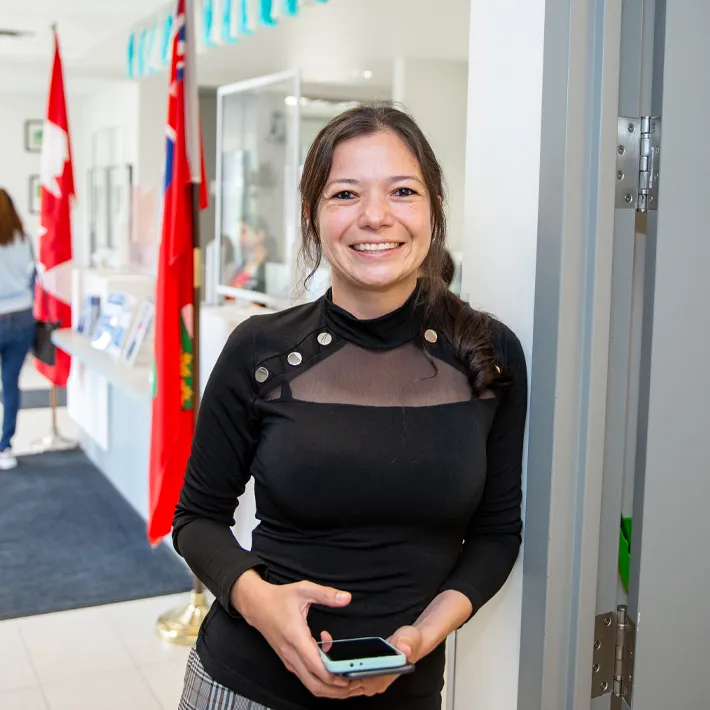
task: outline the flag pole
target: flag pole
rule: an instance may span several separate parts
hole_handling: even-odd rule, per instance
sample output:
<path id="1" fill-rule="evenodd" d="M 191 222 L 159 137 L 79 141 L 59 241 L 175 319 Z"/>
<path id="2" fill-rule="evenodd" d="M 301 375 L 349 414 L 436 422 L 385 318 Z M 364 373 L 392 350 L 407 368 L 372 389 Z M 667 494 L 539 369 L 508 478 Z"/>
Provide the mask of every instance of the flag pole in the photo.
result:
<path id="1" fill-rule="evenodd" d="M 159 636 L 165 640 L 178 645 L 192 646 L 197 639 L 200 627 L 209 609 L 203 584 L 196 575 L 193 575 L 193 588 L 190 594 L 190 601 L 186 606 L 171 610 L 162 615 L 158 620 L 156 629 Z M 199 183 L 192 182 L 190 189 L 192 224 L 194 281 L 193 279 L 192 341 L 192 398 L 195 426 L 197 422 L 201 394 L 200 383 L 200 317 L 201 295 L 201 271 L 199 217 Z"/>
<path id="2" fill-rule="evenodd" d="M 159 636 L 165 640 L 178 645 L 192 646 L 196 642 L 200 627 L 209 609 L 203 584 L 196 575 L 193 575 L 193 588 L 190 594 L 190 601 L 186 606 L 168 611 L 158 619 L 156 630 Z M 194 273 L 193 282 L 192 335 L 192 398 L 195 426 L 197 422 L 201 394 L 200 383 L 200 317 L 201 295 L 201 261 L 199 219 L 199 183 L 192 182 L 190 189 L 192 219 L 193 263 Z"/>
<path id="3" fill-rule="evenodd" d="M 59 450 L 68 449 L 76 447 L 76 441 L 71 440 L 63 436 L 59 430 L 57 412 L 58 386 L 52 381 L 49 395 L 51 415 L 51 426 L 50 433 L 32 444 L 33 451 L 37 453 L 41 453 L 53 450 Z M 58 57 L 58 40 L 57 36 L 58 26 L 56 21 L 51 23 L 50 28 L 54 37 L 55 45 L 55 52 Z M 44 318 L 48 320 L 53 320 L 49 314 L 46 292 L 44 292 Z M 52 76 L 52 85 L 54 84 L 56 65 L 53 65 Z M 52 345 L 52 351 L 56 357 L 56 346 Z M 39 285 L 40 289 L 44 289 L 44 285 L 40 280 Z M 68 129 L 67 125 L 67 142 L 69 142 Z"/>
<path id="4" fill-rule="evenodd" d="M 193 241 L 193 266 L 194 270 L 193 287 L 193 357 L 192 390 L 193 406 L 195 427 L 196 427 L 201 397 L 200 370 L 200 314 L 202 299 L 202 280 L 199 217 L 199 208 L 200 202 L 199 183 L 192 182 L 191 188 L 192 231 Z M 204 605 L 204 586 L 197 576 L 193 574 L 194 580 L 193 595 L 200 595 Z"/>
<path id="5" fill-rule="evenodd" d="M 191 170 L 191 175 L 188 198 L 190 203 L 193 257 L 192 358 L 192 406 L 194 426 L 196 426 L 200 402 L 200 325 L 201 285 L 200 231 L 199 226 L 201 173 L 196 174 L 195 169 L 197 158 L 202 166 L 201 145 L 199 138 L 199 111 L 197 103 L 198 97 L 194 61 L 195 53 L 195 40 L 191 24 L 194 17 L 194 8 L 192 0 L 177 3 L 184 13 L 183 28 L 185 34 L 183 72 L 183 110 L 186 129 L 180 139 L 186 140 L 185 149 Z M 202 623 L 208 612 L 204 584 L 194 575 L 193 584 L 188 605 L 167 612 L 158 619 L 156 629 L 159 636 L 172 643 L 191 646 L 195 643 Z"/>

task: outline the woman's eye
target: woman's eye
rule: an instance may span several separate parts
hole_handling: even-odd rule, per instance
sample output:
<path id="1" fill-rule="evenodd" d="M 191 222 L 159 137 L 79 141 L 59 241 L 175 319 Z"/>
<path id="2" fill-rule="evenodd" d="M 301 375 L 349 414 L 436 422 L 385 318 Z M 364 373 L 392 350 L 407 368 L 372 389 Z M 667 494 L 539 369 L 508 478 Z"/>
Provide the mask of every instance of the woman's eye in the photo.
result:
<path id="1" fill-rule="evenodd" d="M 333 195 L 333 199 L 342 200 L 350 200 L 355 197 L 354 193 L 350 191 L 342 191 Z"/>
<path id="2" fill-rule="evenodd" d="M 406 187 L 402 187 L 397 189 L 394 193 L 396 197 L 408 197 L 417 194 L 411 189 Z"/>

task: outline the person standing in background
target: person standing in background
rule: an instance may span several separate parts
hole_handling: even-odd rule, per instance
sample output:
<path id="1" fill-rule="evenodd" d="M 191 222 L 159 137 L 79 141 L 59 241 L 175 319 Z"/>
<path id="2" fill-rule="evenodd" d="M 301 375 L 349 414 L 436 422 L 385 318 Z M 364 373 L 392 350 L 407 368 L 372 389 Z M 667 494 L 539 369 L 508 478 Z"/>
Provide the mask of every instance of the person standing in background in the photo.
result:
<path id="1" fill-rule="evenodd" d="M 0 442 L 0 470 L 9 470 L 17 467 L 17 459 L 12 455 L 11 440 L 15 432 L 20 402 L 19 377 L 24 361 L 33 341 L 35 326 L 33 311 L 33 291 L 35 267 L 32 248 L 29 239 L 25 234 L 21 220 L 8 193 L 0 187 L 0 365 L 4 414 Z"/>

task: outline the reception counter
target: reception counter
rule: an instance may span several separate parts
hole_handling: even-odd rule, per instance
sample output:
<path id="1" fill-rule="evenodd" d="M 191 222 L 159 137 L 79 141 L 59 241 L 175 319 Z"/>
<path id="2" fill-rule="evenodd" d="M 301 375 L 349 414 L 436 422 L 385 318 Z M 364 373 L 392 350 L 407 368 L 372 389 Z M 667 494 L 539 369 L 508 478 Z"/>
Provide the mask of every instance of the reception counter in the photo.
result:
<path id="1" fill-rule="evenodd" d="M 77 424 L 79 444 L 89 457 L 141 516 L 146 518 L 148 513 L 148 490 L 147 485 L 151 406 L 151 368 L 137 365 L 132 368 L 111 355 L 95 349 L 86 336 L 67 330 L 57 330 L 53 335 L 53 342 L 72 356 L 72 369 L 67 389 L 67 411 Z"/>

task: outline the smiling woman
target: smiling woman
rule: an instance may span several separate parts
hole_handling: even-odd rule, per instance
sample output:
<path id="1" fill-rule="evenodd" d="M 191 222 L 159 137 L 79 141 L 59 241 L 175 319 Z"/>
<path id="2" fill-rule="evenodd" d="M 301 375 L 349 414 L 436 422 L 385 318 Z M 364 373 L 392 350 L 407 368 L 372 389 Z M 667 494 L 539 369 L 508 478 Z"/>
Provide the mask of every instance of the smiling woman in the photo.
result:
<path id="1" fill-rule="evenodd" d="M 323 252 L 331 268 L 333 291 L 338 301 L 353 314 L 364 318 L 391 310 L 404 302 L 413 289 L 419 268 L 430 249 L 432 220 L 429 194 L 417 160 L 397 134 L 386 130 L 340 142 L 334 151 L 330 177 L 318 206 L 317 219 Z M 370 294 L 363 300 L 363 293 Z"/>
<path id="2" fill-rule="evenodd" d="M 434 274 L 444 258 L 445 222 L 443 209 L 444 189 L 440 166 L 419 129 L 407 114 L 387 106 L 381 106 L 366 113 L 361 109 L 354 109 L 335 119 L 317 138 L 304 166 L 302 225 L 305 256 L 316 270 L 324 254 L 331 267 L 334 292 L 339 292 L 350 307 L 378 310 L 384 299 L 403 302 L 412 290 L 419 266 L 427 262 Z M 368 295 L 369 306 L 362 303 L 362 288 Z"/>
<path id="3" fill-rule="evenodd" d="M 521 464 L 527 388 L 524 357 L 516 336 L 501 323 L 471 308 L 448 291 L 444 278 L 446 227 L 442 170 L 423 133 L 411 117 L 388 104 L 351 109 L 331 121 L 316 138 L 306 159 L 301 183 L 303 252 L 313 275 L 324 255 L 330 267 L 332 289 L 318 301 L 271 315 L 252 318 L 234 331 L 213 371 L 204 396 L 173 530 L 175 546 L 216 597 L 189 664 L 182 710 L 261 707 L 284 710 L 340 707 L 345 697 L 349 710 L 440 710 L 445 639 L 483 606 L 501 587 L 515 563 L 520 543 Z M 389 640 L 416 668 L 412 674 L 349 679 L 327 672 L 316 642 L 373 636 Z M 237 503 L 250 477 L 255 478 L 258 520 L 251 552 L 241 548 L 230 531 Z"/>

